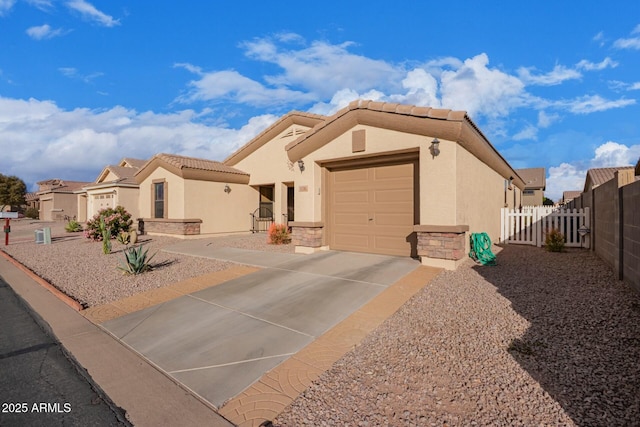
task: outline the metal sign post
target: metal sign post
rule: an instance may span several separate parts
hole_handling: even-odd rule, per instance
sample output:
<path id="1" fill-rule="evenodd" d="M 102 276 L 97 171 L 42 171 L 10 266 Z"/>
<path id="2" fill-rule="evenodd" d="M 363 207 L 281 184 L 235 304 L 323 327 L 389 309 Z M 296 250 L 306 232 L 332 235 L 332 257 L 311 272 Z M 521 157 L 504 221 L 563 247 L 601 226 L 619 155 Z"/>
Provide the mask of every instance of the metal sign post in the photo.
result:
<path id="1" fill-rule="evenodd" d="M 10 227 L 10 219 L 15 218 L 13 219 L 18 218 L 18 213 L 16 212 L 0 212 L 0 219 L 3 218 L 5 219 L 4 231 L 5 235 L 5 245 L 6 247 L 9 243 L 9 234 L 11 230 Z"/>

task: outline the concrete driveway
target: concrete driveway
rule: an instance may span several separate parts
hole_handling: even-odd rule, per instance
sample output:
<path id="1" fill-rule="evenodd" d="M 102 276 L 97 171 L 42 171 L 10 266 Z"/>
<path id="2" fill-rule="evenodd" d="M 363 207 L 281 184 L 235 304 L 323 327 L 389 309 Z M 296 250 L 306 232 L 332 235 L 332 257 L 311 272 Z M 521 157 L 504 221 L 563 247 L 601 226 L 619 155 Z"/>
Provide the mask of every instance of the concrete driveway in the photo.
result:
<path id="1" fill-rule="evenodd" d="M 280 364 L 351 314 L 392 284 L 418 267 L 419 263 L 413 259 L 366 254 L 327 251 L 309 255 L 271 253 L 238 249 L 208 247 L 201 240 L 182 242 L 165 250 L 172 252 L 231 261 L 263 267 L 258 271 L 167 302 L 102 323 L 103 327 L 169 375 L 217 408 L 255 382 L 266 372 Z"/>

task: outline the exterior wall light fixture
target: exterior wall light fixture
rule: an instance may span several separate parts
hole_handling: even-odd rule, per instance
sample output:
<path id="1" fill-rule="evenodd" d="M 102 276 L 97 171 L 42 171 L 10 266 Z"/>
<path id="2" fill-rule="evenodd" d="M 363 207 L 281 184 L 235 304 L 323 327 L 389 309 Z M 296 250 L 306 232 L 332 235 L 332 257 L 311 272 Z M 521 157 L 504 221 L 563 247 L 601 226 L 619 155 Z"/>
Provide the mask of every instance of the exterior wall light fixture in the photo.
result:
<path id="1" fill-rule="evenodd" d="M 231 191 L 231 189 L 229 185 L 227 184 L 225 184 L 224 191 L 225 193 L 229 194 Z"/>
<path id="2" fill-rule="evenodd" d="M 298 159 L 298 163 L 297 161 L 300 171 L 304 171 L 305 169 L 304 161 L 301 158 L 299 161 Z"/>
<path id="3" fill-rule="evenodd" d="M 431 153 L 433 158 L 434 158 L 440 154 L 440 150 L 439 147 L 440 141 L 436 138 L 434 138 L 431 143 L 430 150 Z"/>

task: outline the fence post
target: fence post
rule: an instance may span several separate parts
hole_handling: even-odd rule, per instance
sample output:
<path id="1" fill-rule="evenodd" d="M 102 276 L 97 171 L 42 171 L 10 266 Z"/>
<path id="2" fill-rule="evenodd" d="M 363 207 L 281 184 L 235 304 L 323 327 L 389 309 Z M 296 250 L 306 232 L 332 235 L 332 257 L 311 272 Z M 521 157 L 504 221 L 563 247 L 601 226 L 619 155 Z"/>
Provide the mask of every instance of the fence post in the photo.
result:
<path id="1" fill-rule="evenodd" d="M 536 246 L 541 248 L 541 237 L 542 233 L 541 226 L 540 220 L 541 222 L 540 207 L 533 209 L 532 216 L 532 220 L 534 225 L 535 235 Z"/>

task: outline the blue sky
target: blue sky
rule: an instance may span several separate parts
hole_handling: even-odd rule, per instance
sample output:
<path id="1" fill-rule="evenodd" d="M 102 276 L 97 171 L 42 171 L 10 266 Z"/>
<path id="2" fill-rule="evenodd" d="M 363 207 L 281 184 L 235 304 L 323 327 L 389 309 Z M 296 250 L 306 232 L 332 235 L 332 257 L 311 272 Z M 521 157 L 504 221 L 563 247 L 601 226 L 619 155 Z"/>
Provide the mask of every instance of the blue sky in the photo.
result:
<path id="1" fill-rule="evenodd" d="M 594 1 L 484 2 L 366 1 L 308 3 L 292 2 L 218 2 L 46 0 L 0 0 L 0 173 L 19 175 L 33 190 L 37 181 L 52 178 L 93 181 L 105 165 L 116 163 L 123 157 L 148 158 L 159 151 L 221 160 L 291 109 L 330 115 L 357 98 L 465 110 L 514 168 L 546 167 L 548 197 L 557 200 L 564 190 L 582 189 L 587 168 L 635 164 L 640 156 L 640 1 Z"/>

